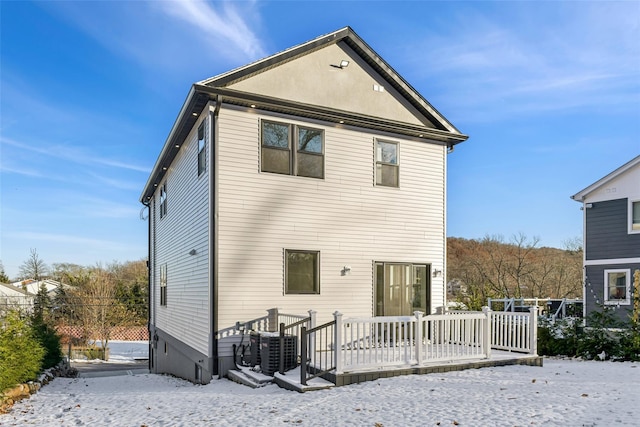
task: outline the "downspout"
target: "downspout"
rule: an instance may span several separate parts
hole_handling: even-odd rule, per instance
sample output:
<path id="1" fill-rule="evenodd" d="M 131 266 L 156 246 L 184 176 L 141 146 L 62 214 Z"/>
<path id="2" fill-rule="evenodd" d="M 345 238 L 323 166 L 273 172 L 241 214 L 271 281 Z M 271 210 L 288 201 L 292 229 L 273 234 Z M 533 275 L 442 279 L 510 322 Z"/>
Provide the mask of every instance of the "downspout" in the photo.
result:
<path id="1" fill-rule="evenodd" d="M 217 293 L 218 273 L 218 205 L 218 154 L 219 150 L 218 137 L 218 120 L 222 99 L 221 95 L 217 95 L 216 98 L 214 111 L 211 115 L 211 121 L 210 132 L 212 135 L 210 147 L 211 165 L 209 189 L 209 202 L 210 222 L 209 226 L 210 234 L 210 245 L 213 253 L 210 257 L 210 309 L 211 323 L 210 350 L 213 357 L 209 360 L 213 366 L 210 366 L 210 372 L 214 375 L 219 375 L 219 362 L 217 337 L 218 325 L 218 297 Z"/>
<path id="2" fill-rule="evenodd" d="M 448 154 L 452 153 L 454 148 L 453 144 L 451 144 L 443 150 L 443 208 L 443 236 L 444 242 L 442 276 L 443 306 L 443 313 L 446 313 L 447 309 L 447 215 L 448 211 L 447 202 L 447 160 Z"/>
<path id="3" fill-rule="evenodd" d="M 147 322 L 149 337 L 149 344 L 148 353 L 149 357 L 148 362 L 148 368 L 151 372 L 152 357 L 151 359 L 153 342 L 152 341 L 153 337 L 151 329 L 151 315 L 152 311 L 151 298 L 151 203 L 141 202 L 147 208 L 149 213 L 148 220 L 148 245 L 147 268 L 147 273 L 148 277 L 147 284 L 148 289 L 147 290 L 148 300 L 147 304 L 148 314 L 148 322 Z M 154 324 L 154 331 L 155 329 L 155 321 Z"/>

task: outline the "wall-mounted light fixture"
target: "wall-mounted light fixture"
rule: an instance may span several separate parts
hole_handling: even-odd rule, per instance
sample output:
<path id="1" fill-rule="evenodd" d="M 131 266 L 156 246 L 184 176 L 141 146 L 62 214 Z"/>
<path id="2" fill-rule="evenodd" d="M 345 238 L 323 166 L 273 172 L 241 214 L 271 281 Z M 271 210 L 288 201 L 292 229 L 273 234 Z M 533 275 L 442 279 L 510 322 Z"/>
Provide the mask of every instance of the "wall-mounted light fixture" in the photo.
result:
<path id="1" fill-rule="evenodd" d="M 441 277 L 442 275 L 442 270 L 440 269 L 434 269 L 432 273 L 432 276 L 435 277 Z"/>
<path id="2" fill-rule="evenodd" d="M 342 270 L 341 271 L 341 275 L 343 276 L 347 275 L 351 273 L 351 266 L 344 266 Z"/>
<path id="3" fill-rule="evenodd" d="M 194 249 L 191 250 L 187 253 L 192 256 L 195 255 L 196 255 L 197 251 Z"/>
<path id="4" fill-rule="evenodd" d="M 347 60 L 341 60 L 338 65 L 333 64 L 329 64 L 333 67 L 336 68 L 343 69 L 349 66 L 349 61 Z"/>

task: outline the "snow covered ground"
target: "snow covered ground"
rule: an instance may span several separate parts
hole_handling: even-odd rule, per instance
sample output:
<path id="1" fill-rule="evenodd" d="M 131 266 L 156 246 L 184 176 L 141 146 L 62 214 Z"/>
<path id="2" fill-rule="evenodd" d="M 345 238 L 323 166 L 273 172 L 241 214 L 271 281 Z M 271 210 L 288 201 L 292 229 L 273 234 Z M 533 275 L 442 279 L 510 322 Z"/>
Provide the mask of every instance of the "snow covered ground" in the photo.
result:
<path id="1" fill-rule="evenodd" d="M 344 426 L 392 427 L 397 426 L 640 426 L 640 364 L 546 359 L 543 367 L 512 366 L 436 374 L 407 376 L 301 394 L 284 390 L 273 385 L 254 390 L 221 378 L 201 387 L 172 377 L 156 375 L 120 376 L 98 378 L 56 379 L 31 398 L 15 405 L 11 413 L 0 416 L 0 426 L 65 426 L 76 425 L 109 426 Z"/>

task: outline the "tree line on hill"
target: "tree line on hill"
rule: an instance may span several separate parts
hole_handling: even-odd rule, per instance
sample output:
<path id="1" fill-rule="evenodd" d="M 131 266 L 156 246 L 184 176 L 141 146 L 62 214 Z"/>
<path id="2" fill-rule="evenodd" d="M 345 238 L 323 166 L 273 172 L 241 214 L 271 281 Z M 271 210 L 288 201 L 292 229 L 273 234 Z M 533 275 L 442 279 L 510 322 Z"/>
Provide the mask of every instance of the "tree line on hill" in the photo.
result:
<path id="1" fill-rule="evenodd" d="M 447 291 L 449 300 L 464 303 L 470 310 L 478 310 L 487 303 L 488 298 L 582 298 L 583 277 L 582 264 L 583 260 L 582 245 L 578 238 L 565 243 L 566 249 L 539 247 L 539 238 L 530 239 L 523 234 L 517 234 L 507 241 L 501 236 L 487 236 L 478 240 L 452 237 L 447 239 Z"/>

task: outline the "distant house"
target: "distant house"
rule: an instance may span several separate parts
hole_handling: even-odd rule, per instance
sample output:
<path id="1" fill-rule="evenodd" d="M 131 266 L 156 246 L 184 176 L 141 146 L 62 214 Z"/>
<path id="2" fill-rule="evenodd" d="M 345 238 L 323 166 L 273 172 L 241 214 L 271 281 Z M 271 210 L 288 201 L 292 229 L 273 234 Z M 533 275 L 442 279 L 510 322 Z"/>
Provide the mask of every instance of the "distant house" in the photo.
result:
<path id="1" fill-rule="evenodd" d="M 170 373 L 198 382 L 208 382 L 213 375 L 223 374 L 233 365 L 231 345 L 220 341 L 219 332 L 241 321 L 261 317 L 273 306 L 290 313 L 306 313 L 310 308 L 317 311 L 319 320 L 329 319 L 337 309 L 352 316 L 409 315 L 418 310 L 429 314 L 446 305 L 445 276 L 445 194 L 447 153 L 466 138 L 351 29 L 347 27 L 245 66 L 193 84 L 139 198 L 149 208 L 150 336 L 154 339 L 149 358 L 152 372 Z"/>
<path id="2" fill-rule="evenodd" d="M 15 282 L 12 285 L 17 288 L 20 288 L 32 295 L 36 295 L 39 292 L 44 289 L 45 292 L 50 295 L 54 293 L 58 289 L 65 285 L 57 281 L 50 279 L 37 280 L 33 279 L 29 279 L 21 281 Z"/>
<path id="3" fill-rule="evenodd" d="M 602 305 L 616 307 L 615 316 L 622 321 L 629 321 L 629 312 L 633 309 L 632 300 L 632 287 L 634 270 L 640 269 L 640 155 L 574 195 L 570 198 L 582 203 L 584 227 L 584 260 L 585 278 L 584 299 L 585 315 L 600 310 Z"/>
<path id="4" fill-rule="evenodd" d="M 9 309 L 16 309 L 28 312 L 32 311 L 34 303 L 34 295 L 21 288 L 8 284 L 0 283 L 0 313 Z"/>

